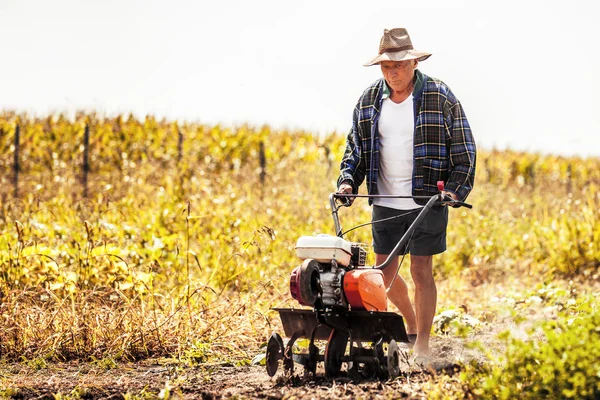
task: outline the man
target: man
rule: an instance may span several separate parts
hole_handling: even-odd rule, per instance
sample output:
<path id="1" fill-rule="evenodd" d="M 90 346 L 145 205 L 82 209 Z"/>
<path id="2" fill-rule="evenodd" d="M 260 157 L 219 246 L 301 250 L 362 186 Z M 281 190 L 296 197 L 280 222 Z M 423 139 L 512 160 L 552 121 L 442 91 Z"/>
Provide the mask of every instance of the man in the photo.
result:
<path id="1" fill-rule="evenodd" d="M 420 72 L 417 68 L 419 62 L 428 59 L 432 54 L 414 49 L 406 29 L 396 28 L 384 31 L 379 48 L 379 54 L 364 66 L 380 65 L 383 77 L 369 86 L 360 98 L 354 110 L 352 128 L 347 138 L 347 146 L 341 165 L 341 174 L 338 180 L 338 193 L 355 193 L 366 177 L 368 194 L 378 194 L 412 196 L 430 196 L 439 193 L 436 182 L 445 181 L 444 193 L 456 200 L 464 201 L 473 187 L 475 171 L 476 149 L 469 125 L 460 103 L 445 84 Z M 447 207 L 434 207 L 413 234 L 408 248 L 399 250 L 401 254 L 410 253 L 411 264 L 410 269 L 415 288 L 414 309 L 409 298 L 406 282 L 398 275 L 398 254 L 383 271 L 390 301 L 396 306 L 404 317 L 409 338 L 414 344 L 413 351 L 415 363 L 430 364 L 429 339 L 437 302 L 437 293 L 433 275 L 433 256 L 446 250 L 446 232 L 448 212 Z M 373 242 L 377 266 L 384 262 L 426 201 L 409 198 L 397 199 L 369 199 L 373 207 L 373 221 L 401 215 L 403 216 L 372 225 Z"/>

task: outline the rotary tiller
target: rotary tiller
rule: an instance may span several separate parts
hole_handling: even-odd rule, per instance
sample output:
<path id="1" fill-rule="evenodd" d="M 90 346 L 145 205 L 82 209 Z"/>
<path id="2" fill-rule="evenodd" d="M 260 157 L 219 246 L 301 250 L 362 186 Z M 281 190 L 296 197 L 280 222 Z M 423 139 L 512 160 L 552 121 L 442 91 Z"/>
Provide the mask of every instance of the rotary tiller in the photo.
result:
<path id="1" fill-rule="evenodd" d="M 412 232 L 434 205 L 449 204 L 456 206 L 472 207 L 439 194 L 427 198 L 427 202 L 385 262 L 379 266 L 365 267 L 366 253 L 365 246 L 344 240 L 337 212 L 343 206 L 349 206 L 349 197 L 384 197 L 369 195 L 345 195 L 333 193 L 329 198 L 336 232 L 336 236 L 322 235 L 301 237 L 297 242 L 296 253 L 304 261 L 290 273 L 290 293 L 300 304 L 311 308 L 275 308 L 281 319 L 285 335 L 289 339 L 286 344 L 278 333 L 273 333 L 268 342 L 266 352 L 266 367 L 268 375 L 275 376 L 281 359 L 286 373 L 293 374 L 294 362 L 303 365 L 305 375 L 315 374 L 318 363 L 323 361 L 326 377 L 335 377 L 340 373 L 343 363 L 347 364 L 349 373 L 386 378 L 392 378 L 399 375 L 400 354 L 398 343 L 409 343 L 402 316 L 392 312 L 387 312 L 387 297 L 382 270 L 410 239 Z M 308 349 L 296 354 L 294 345 L 300 338 L 309 339 Z M 326 341 L 324 352 L 320 353 L 316 340 Z M 444 187 L 438 183 L 440 190 Z"/>

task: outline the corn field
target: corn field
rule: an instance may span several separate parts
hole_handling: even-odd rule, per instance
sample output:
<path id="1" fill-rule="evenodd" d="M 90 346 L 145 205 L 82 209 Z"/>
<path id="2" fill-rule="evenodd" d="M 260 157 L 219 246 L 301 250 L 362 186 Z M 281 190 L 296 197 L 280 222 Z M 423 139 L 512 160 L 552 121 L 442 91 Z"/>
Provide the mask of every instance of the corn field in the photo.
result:
<path id="1" fill-rule="evenodd" d="M 219 360 L 246 363 L 279 323 L 271 307 L 293 305 L 287 289 L 289 272 L 298 264 L 294 249 L 298 236 L 334 232 L 327 197 L 334 189 L 346 137 L 334 133 L 322 137 L 306 132 L 273 131 L 268 127 L 226 127 L 158 120 L 150 116 L 140 120 L 132 116 L 103 117 L 93 114 L 79 114 L 72 120 L 60 115 L 37 119 L 5 112 L 0 117 L 0 309 L 3 327 L 0 333 L 0 356 L 8 360 L 33 359 L 48 361 L 115 359 L 134 360 L 155 357 L 174 357 L 199 363 Z M 543 281 L 562 279 L 598 279 L 600 245 L 600 160 L 502 151 L 479 150 L 475 190 L 468 200 L 475 208 L 451 210 L 447 253 L 435 261 L 438 279 L 459 280 L 474 286 L 500 281 L 508 275 Z M 340 211 L 344 227 L 370 220 L 370 207 L 357 201 L 352 208 Z M 351 240 L 370 243 L 369 228 L 353 231 Z"/>

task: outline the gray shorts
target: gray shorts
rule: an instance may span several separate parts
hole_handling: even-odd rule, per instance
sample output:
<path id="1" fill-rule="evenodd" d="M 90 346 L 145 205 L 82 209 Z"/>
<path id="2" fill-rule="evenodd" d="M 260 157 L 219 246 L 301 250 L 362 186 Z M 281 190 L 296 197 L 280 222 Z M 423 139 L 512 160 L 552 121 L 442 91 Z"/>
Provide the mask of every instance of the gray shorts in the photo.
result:
<path id="1" fill-rule="evenodd" d="M 446 231 L 448 220 L 448 207 L 441 207 L 437 206 L 432 208 L 414 231 L 408 247 L 400 250 L 398 255 L 402 255 L 408 253 L 419 256 L 428 256 L 441 253 L 446 250 Z M 373 245 L 375 254 L 389 255 L 407 230 L 418 214 L 421 209 L 411 210 L 399 210 L 381 206 L 373 205 L 372 221 L 383 219 L 403 214 L 405 215 L 388 221 L 372 224 Z"/>

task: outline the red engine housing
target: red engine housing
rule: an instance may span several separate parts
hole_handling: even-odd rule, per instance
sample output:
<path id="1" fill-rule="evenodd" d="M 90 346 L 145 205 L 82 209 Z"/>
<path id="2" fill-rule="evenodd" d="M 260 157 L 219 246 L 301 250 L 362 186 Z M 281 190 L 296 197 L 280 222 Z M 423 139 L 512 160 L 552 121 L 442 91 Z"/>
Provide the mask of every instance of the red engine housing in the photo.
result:
<path id="1" fill-rule="evenodd" d="M 312 259 L 306 259 L 301 266 L 294 268 L 291 273 L 290 278 L 290 292 L 293 298 L 297 300 L 302 305 L 309 306 L 313 306 L 318 298 L 319 290 L 319 266 L 318 262 Z"/>
<path id="2" fill-rule="evenodd" d="M 300 292 L 300 265 L 292 270 L 290 277 L 290 293 L 294 299 L 298 301 L 301 305 L 310 306 L 310 304 L 306 304 L 301 297 Z"/>

